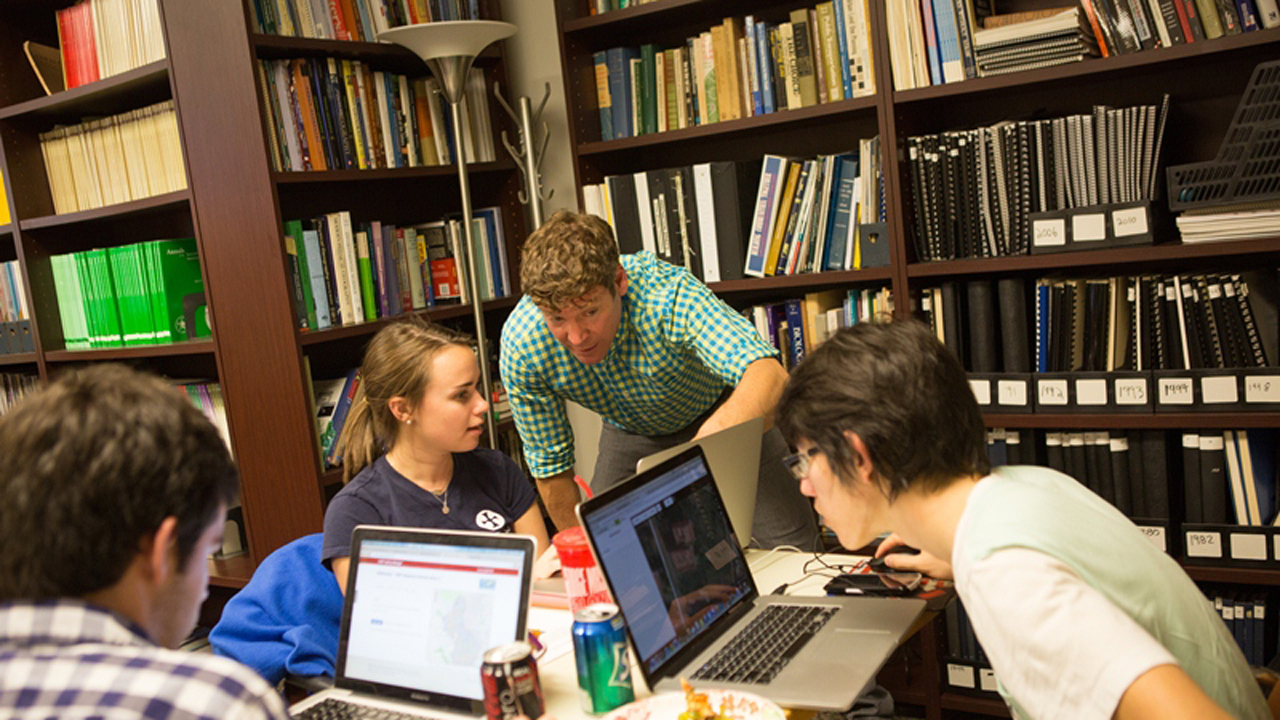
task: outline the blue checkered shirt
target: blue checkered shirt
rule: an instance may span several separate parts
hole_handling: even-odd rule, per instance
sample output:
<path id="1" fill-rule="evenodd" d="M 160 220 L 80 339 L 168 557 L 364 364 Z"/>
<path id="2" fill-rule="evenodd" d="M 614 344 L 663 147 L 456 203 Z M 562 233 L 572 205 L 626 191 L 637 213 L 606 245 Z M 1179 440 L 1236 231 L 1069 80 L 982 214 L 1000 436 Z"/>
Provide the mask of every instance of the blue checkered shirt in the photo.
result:
<path id="1" fill-rule="evenodd" d="M 713 405 L 727 387 L 736 386 L 750 363 L 778 352 L 759 337 L 751 323 L 720 300 L 687 270 L 658 260 L 650 251 L 620 257 L 629 279 L 619 329 L 604 360 L 590 366 L 579 361 L 552 336 L 538 307 L 525 295 L 510 315 L 501 333 L 500 371 L 532 476 L 546 477 L 571 469 L 574 463 L 573 433 L 564 408 L 567 399 L 596 412 L 613 425 L 635 434 L 657 436 L 682 430 Z"/>
<path id="2" fill-rule="evenodd" d="M 109 611 L 75 600 L 0 603 L 0 716 L 17 720 L 72 718 L 207 720 L 229 718 L 259 720 L 288 717 L 282 698 L 255 672 L 229 659 L 206 654 L 163 649 L 153 644 L 139 627 Z"/>

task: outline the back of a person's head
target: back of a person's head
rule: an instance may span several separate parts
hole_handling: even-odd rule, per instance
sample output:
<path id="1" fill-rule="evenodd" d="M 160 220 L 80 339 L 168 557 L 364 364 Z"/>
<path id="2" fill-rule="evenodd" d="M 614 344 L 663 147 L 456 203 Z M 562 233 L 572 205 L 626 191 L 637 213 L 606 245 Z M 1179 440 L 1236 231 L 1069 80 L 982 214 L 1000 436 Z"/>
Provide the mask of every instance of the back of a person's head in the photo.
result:
<path id="1" fill-rule="evenodd" d="M 935 491 L 959 477 L 989 472 L 982 417 L 959 360 L 922 324 L 913 320 L 881 323 L 860 323 L 837 333 L 806 357 L 792 373 L 778 407 L 778 426 L 791 442 L 806 438 L 826 455 L 833 468 L 845 480 L 854 476 L 853 454 L 844 433 L 853 432 L 864 441 L 874 469 L 887 483 L 891 498 L 907 488 Z"/>
<path id="2" fill-rule="evenodd" d="M 521 260 L 521 289 L 541 308 L 560 309 L 598 287 L 603 287 L 611 293 L 616 293 L 616 277 L 619 256 L 616 241 L 609 225 L 596 216 L 561 210 L 554 214 L 528 238 L 522 249 Z"/>
<path id="3" fill-rule="evenodd" d="M 474 341 L 468 336 L 441 325 L 432 324 L 412 316 L 388 325 L 375 334 L 367 347 L 359 370 L 360 382 L 338 441 L 339 452 L 344 470 L 344 480 L 348 480 L 393 444 L 400 425 L 388 405 L 391 398 L 402 397 L 415 406 L 421 401 L 431 379 L 430 368 L 437 353 L 450 346 L 473 347 Z"/>
<path id="4" fill-rule="evenodd" d="M 78 597 L 113 586 L 140 551 L 143 538 L 155 532 L 166 517 L 176 516 L 179 569 L 184 570 L 202 533 L 216 520 L 216 512 L 234 499 L 238 480 L 229 452 L 213 425 L 177 389 L 157 378 L 117 365 L 101 365 L 67 373 L 22 400 L 0 420 L 0 499 L 0 600 Z"/>

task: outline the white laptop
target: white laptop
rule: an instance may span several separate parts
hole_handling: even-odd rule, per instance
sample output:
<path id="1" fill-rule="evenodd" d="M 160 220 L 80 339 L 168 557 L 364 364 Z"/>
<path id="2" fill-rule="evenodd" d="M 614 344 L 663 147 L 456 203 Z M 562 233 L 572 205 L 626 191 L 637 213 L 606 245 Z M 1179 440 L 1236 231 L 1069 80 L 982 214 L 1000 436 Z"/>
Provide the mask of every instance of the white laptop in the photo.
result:
<path id="1" fill-rule="evenodd" d="M 708 436 L 650 455 L 638 461 L 636 471 L 640 473 L 696 445 L 702 447 L 739 544 L 745 547 L 750 546 L 759 478 L 759 467 L 764 427 L 763 418 L 757 417 Z"/>
<path id="2" fill-rule="evenodd" d="M 353 533 L 351 559 L 337 655 L 335 686 L 306 698 L 290 708 L 292 717 L 361 717 L 388 710 L 418 717 L 447 718 L 478 717 L 485 715 L 481 677 L 482 653 L 493 647 L 524 638 L 535 542 L 531 537 L 511 534 L 358 526 Z"/>
<path id="3" fill-rule="evenodd" d="M 580 504 L 577 512 L 610 589 L 621 610 L 643 677 L 654 692 L 679 690 L 682 676 L 696 687 L 746 689 L 790 708 L 839 711 L 849 708 L 898 645 L 926 604 L 918 598 L 900 598 L 760 596 L 730 523 L 701 447 L 696 446 Z"/>

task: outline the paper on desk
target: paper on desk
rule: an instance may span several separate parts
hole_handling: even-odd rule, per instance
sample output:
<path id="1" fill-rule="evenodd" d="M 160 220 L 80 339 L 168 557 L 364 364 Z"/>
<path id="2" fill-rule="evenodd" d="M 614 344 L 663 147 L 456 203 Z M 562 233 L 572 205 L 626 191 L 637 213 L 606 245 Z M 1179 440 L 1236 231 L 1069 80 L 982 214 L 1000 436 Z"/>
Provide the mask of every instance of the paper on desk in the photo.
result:
<path id="1" fill-rule="evenodd" d="M 571 652 L 573 648 L 572 633 L 572 617 L 567 611 L 539 607 L 530 607 L 528 614 L 527 625 L 531 634 L 536 632 L 539 642 L 547 649 L 538 662 L 546 663 Z"/>

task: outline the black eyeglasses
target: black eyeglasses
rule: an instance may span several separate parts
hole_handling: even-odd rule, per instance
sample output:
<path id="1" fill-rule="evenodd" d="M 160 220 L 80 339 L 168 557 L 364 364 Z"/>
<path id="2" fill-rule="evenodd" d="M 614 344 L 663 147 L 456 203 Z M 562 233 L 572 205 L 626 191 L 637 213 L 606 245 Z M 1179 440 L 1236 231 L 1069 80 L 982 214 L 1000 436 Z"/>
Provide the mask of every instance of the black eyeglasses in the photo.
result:
<path id="1" fill-rule="evenodd" d="M 805 480 L 810 467 L 810 459 L 816 456 L 821 451 L 815 447 L 805 451 L 789 455 L 782 458 L 782 462 L 797 481 Z"/>

